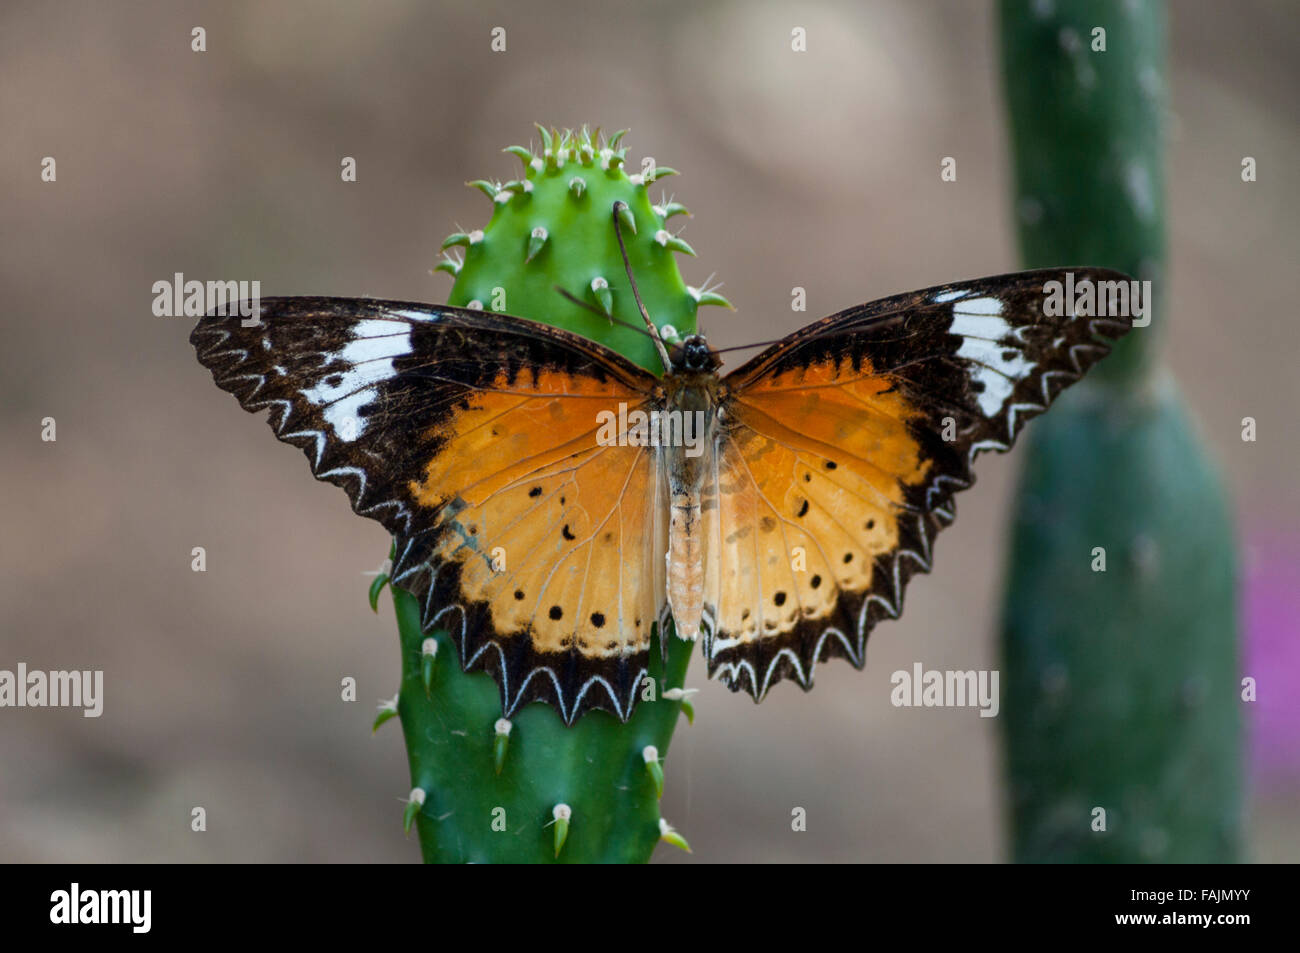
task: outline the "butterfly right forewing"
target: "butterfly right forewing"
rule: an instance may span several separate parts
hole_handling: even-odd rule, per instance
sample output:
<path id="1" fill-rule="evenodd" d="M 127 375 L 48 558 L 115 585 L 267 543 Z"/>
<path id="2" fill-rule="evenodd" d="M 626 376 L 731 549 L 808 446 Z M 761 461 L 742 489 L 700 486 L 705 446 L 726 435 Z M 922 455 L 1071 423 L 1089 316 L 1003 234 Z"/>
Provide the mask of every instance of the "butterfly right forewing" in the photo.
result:
<path id="1" fill-rule="evenodd" d="M 785 677 L 811 687 L 816 662 L 837 655 L 863 665 L 866 636 L 877 621 L 900 614 L 905 586 L 913 573 L 930 571 L 934 536 L 956 516 L 952 495 L 973 483 L 972 461 L 981 451 L 1009 449 L 1027 420 L 1046 409 L 1061 390 L 1081 377 L 1130 326 L 1130 319 L 1046 314 L 1046 283 L 1065 279 L 1065 272 L 1053 270 L 998 276 L 895 296 L 816 321 L 724 378 L 726 423 L 719 443 L 718 526 L 723 574 L 711 615 L 716 622 L 707 647 L 711 672 L 760 699 L 772 684 Z M 1075 281 L 1128 281 L 1126 276 L 1095 269 L 1074 269 Z"/>

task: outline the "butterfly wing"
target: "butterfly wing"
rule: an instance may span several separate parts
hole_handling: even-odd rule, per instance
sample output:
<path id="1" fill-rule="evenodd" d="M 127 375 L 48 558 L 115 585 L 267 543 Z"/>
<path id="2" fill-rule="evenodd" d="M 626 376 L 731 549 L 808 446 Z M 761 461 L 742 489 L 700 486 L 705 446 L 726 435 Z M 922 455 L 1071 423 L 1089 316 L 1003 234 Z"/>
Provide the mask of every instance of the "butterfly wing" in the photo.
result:
<path id="1" fill-rule="evenodd" d="M 357 513 L 376 519 L 395 537 L 394 581 L 420 598 L 424 628 L 448 629 L 456 640 L 464 668 L 485 668 L 498 680 L 507 716 L 529 699 L 549 700 L 569 722 L 588 707 L 602 707 L 625 719 L 647 664 L 651 627 L 663 607 L 654 527 L 660 467 L 651 451 L 599 440 L 601 413 L 645 407 L 657 380 L 618 355 L 585 338 L 549 326 L 485 312 L 367 299 L 263 298 L 259 324 L 216 315 L 203 318 L 190 336 L 200 360 L 249 412 L 268 409 L 276 437 L 304 449 L 316 477 L 345 488 Z"/>
<path id="2" fill-rule="evenodd" d="M 763 352 L 725 378 L 724 424 L 717 451 L 717 497 L 710 579 L 712 633 L 705 636 L 710 674 L 761 699 L 772 684 L 787 676 L 810 688 L 816 662 L 839 655 L 862 667 L 867 634 L 878 620 L 900 615 L 905 585 L 914 573 L 930 571 L 932 539 L 956 516 L 952 495 L 973 484 L 972 461 L 983 450 L 1008 450 L 1027 420 L 1046 409 L 1061 390 L 1081 377 L 1131 325 L 1129 319 L 1044 314 L 1045 283 L 1065 280 L 1065 271 L 1027 272 L 947 285 L 876 301 L 820 320 Z M 1074 269 L 1075 282 L 1129 281 L 1123 274 L 1092 269 Z"/>

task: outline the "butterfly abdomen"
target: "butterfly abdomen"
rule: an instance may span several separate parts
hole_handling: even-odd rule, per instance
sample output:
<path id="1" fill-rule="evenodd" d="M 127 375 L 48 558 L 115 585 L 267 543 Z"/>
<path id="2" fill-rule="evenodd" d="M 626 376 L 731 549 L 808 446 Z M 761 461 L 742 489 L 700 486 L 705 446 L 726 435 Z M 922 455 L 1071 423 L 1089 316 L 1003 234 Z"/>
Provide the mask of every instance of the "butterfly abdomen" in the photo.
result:
<path id="1" fill-rule="evenodd" d="M 678 636 L 689 640 L 698 637 L 703 608 L 704 574 L 704 556 L 700 498 L 698 488 L 694 487 L 678 492 L 675 487 L 670 501 L 669 548 L 667 555 L 667 594 Z"/>

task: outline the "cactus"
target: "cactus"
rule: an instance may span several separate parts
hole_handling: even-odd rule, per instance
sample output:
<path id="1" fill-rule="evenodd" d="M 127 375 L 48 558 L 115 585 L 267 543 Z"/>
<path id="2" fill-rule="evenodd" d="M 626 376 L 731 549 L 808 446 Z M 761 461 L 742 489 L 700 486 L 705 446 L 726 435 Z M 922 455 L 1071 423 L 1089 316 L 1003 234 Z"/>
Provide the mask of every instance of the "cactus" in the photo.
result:
<path id="1" fill-rule="evenodd" d="M 693 644 L 658 632 L 650 652 L 650 681 L 643 688 L 640 704 L 625 724 L 603 711 L 590 711 L 569 728 L 550 705 L 528 704 L 510 721 L 502 718 L 499 688 L 488 674 L 462 672 L 455 644 L 445 631 L 422 632 L 416 599 L 402 589 L 392 588 L 402 647 L 402 682 L 396 699 L 382 705 L 375 727 L 394 714 L 401 720 L 409 757 L 412 789 L 402 819 L 407 829 L 415 827 L 426 862 L 646 862 L 659 840 L 687 850 L 686 841 L 658 813 L 665 778 L 662 763 L 680 714 L 694 717 L 682 683 Z M 492 200 L 494 213 L 483 229 L 449 235 L 438 268 L 455 276 L 448 304 L 512 314 L 559 326 L 599 341 L 655 373 L 664 370 L 649 338 L 608 318 L 643 327 L 628 284 L 613 225 L 613 205 L 620 200 L 628 256 L 648 312 L 668 337 L 693 333 L 700 304 L 730 305 L 714 291 L 686 286 L 677 268 L 675 252 L 694 253 L 670 229 L 668 220 L 686 209 L 668 200 L 652 205 L 649 186 L 674 171 L 648 163 L 629 173 L 620 133 L 605 140 L 596 132 L 560 132 L 539 128 L 542 148 L 509 147 L 524 165 L 519 178 L 505 182 L 469 182 Z M 596 314 L 560 296 L 557 287 L 586 302 Z M 662 636 L 670 646 L 665 663 L 657 642 Z M 381 579 L 370 592 L 373 606 L 384 583 Z"/>
<path id="2" fill-rule="evenodd" d="M 1151 326 L 1132 332 L 1091 376 L 1030 431 L 1018 493 L 1003 619 L 1004 716 L 1013 858 L 1018 861 L 1221 862 L 1239 859 L 1241 807 L 1233 533 L 1220 479 L 1201 448 L 1172 382 L 1156 363 L 1153 333 L 1168 314 L 1157 307 Z M 1022 254 L 1026 267 L 1074 264 L 1112 267 L 1154 281 L 1155 302 L 1164 301 L 1163 102 L 1164 15 L 1159 2 L 1002 0 L 1000 29 L 1016 171 L 1015 182 Z M 1105 31 L 1105 51 L 1095 50 L 1098 26 Z"/>

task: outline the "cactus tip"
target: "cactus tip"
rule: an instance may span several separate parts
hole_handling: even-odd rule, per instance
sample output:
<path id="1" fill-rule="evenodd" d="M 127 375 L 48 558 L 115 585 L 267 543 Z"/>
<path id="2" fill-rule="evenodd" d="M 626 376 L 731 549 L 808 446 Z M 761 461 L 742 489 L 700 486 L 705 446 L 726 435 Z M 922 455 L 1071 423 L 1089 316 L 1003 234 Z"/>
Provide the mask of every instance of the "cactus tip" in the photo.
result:
<path id="1" fill-rule="evenodd" d="M 377 713 L 372 725 L 372 734 L 376 732 L 383 724 L 398 714 L 398 709 L 399 695 L 395 695 L 390 699 L 383 700 L 378 704 Z"/>
<path id="2" fill-rule="evenodd" d="M 508 748 L 509 740 L 512 728 L 512 722 L 505 718 L 499 718 L 494 724 L 494 758 L 495 772 L 498 776 L 503 768 Z"/>
<path id="3" fill-rule="evenodd" d="M 535 127 L 538 131 L 540 135 L 544 152 L 551 152 L 553 143 L 551 132 L 540 124 L 534 123 Z"/>
<path id="4" fill-rule="evenodd" d="M 687 207 L 670 199 L 665 198 L 662 202 L 656 205 L 652 206 L 653 211 L 662 219 L 666 221 L 676 215 L 683 214 L 688 217 L 692 217 L 690 212 Z"/>
<path id="5" fill-rule="evenodd" d="M 672 827 L 662 816 L 659 821 L 660 840 L 678 848 L 688 853 L 692 853 L 690 846 L 683 836 Z"/>
<path id="6" fill-rule="evenodd" d="M 427 698 L 431 694 L 434 671 L 434 665 L 437 654 L 438 644 L 435 638 L 429 637 L 424 639 L 421 648 L 421 677 Z"/>
<path id="7" fill-rule="evenodd" d="M 661 229 L 654 234 L 654 241 L 666 249 L 685 253 L 695 258 L 696 254 L 690 245 L 683 240 L 671 234 L 665 230 Z"/>
<path id="8" fill-rule="evenodd" d="M 724 307 L 732 311 L 736 310 L 735 306 L 725 297 L 713 291 L 696 288 L 688 285 L 686 290 L 700 307 L 709 305 Z"/>
<path id="9" fill-rule="evenodd" d="M 686 715 L 690 724 L 694 724 L 694 708 L 689 696 L 697 693 L 699 689 L 675 687 L 663 691 L 663 699 L 670 701 L 680 701 L 681 709 Z"/>
<path id="10" fill-rule="evenodd" d="M 368 594 L 368 599 L 370 606 L 375 613 L 378 613 L 378 601 L 383 589 L 390 579 L 386 573 L 380 572 L 371 583 Z"/>
<path id="11" fill-rule="evenodd" d="M 664 786 L 664 774 L 657 747 L 653 745 L 647 745 L 642 750 L 642 756 L 649 774 L 655 786 L 657 798 L 662 799 Z"/>
<path id="12" fill-rule="evenodd" d="M 519 158 L 524 168 L 525 174 L 534 158 L 531 151 L 527 148 L 522 146 L 510 146 L 502 151 L 513 154 Z"/>
<path id="13" fill-rule="evenodd" d="M 554 829 L 554 854 L 557 859 L 566 841 L 573 810 L 565 803 L 561 802 L 555 805 L 552 812 Z"/>
<path id="14" fill-rule="evenodd" d="M 412 825 L 416 817 L 420 812 L 426 800 L 426 793 L 424 789 L 419 787 L 414 787 L 410 793 L 403 814 L 403 829 L 405 834 L 409 834 Z"/>
<path id="15" fill-rule="evenodd" d="M 612 315 L 613 304 L 612 301 L 612 294 L 607 280 L 603 276 L 598 276 L 592 279 L 590 286 L 593 293 L 603 311 L 608 315 Z"/>
<path id="16" fill-rule="evenodd" d="M 445 272 L 453 276 L 453 278 L 458 277 L 463 263 L 449 254 L 444 253 L 444 258 L 432 269 L 432 273 Z"/>
<path id="17" fill-rule="evenodd" d="M 542 226 L 537 226 L 531 230 L 525 256 L 525 263 L 531 262 L 536 255 L 541 252 L 547 241 L 549 236 L 547 229 Z"/>
<path id="18" fill-rule="evenodd" d="M 613 209 L 623 227 L 627 229 L 631 234 L 636 235 L 637 233 L 635 218 L 629 206 L 621 200 L 614 203 Z"/>

